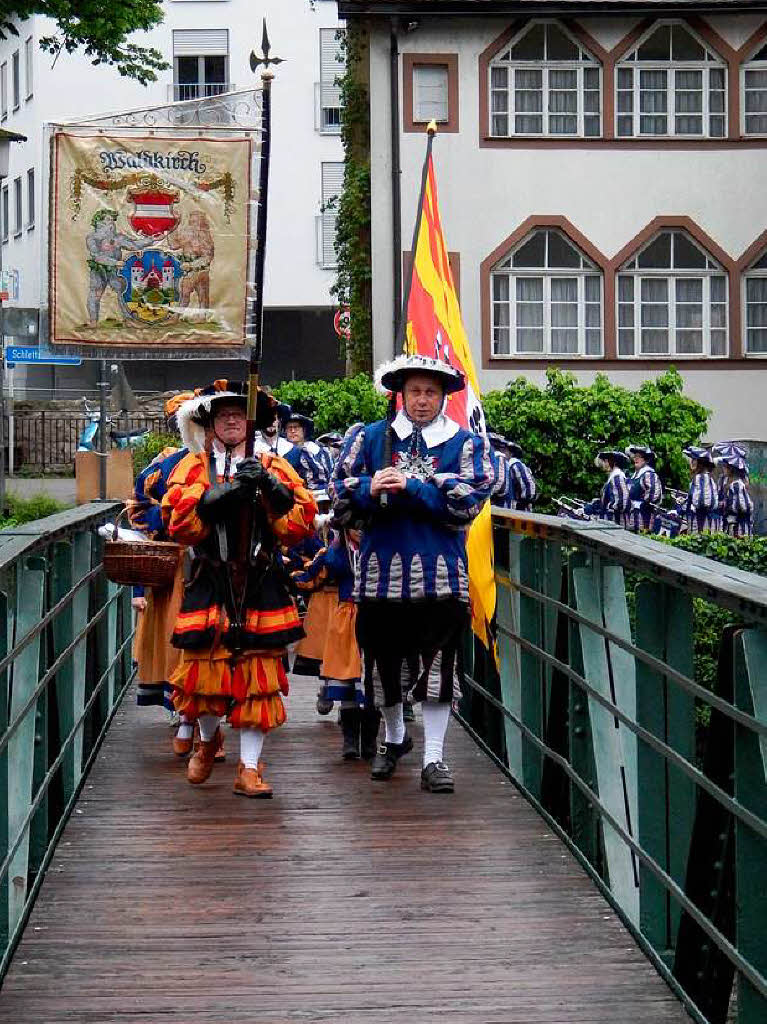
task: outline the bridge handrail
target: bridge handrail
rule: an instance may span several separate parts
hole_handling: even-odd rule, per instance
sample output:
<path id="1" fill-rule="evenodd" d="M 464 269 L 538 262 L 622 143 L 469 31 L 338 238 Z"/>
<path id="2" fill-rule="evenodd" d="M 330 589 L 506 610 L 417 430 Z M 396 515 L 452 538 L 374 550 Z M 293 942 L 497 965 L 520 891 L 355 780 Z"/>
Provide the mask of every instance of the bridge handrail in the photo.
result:
<path id="1" fill-rule="evenodd" d="M 476 643 L 467 651 L 469 692 L 457 717 L 568 844 L 699 1023 L 718 1024 L 726 1018 L 734 971 L 738 972 L 737 1022 L 748 1024 L 767 1019 L 767 902 L 760 896 L 767 849 L 767 579 L 628 532 L 613 524 L 494 509 L 499 669 Z M 693 617 L 710 604 L 735 615 L 736 625 L 724 627 L 716 693 L 695 679 Z"/>
<path id="2" fill-rule="evenodd" d="M 103 543 L 95 531 L 102 523 L 115 518 L 123 503 L 109 501 L 92 503 L 25 524 L 0 530 L 0 615 L 6 626 L 0 629 L 0 979 L 5 974 L 59 836 L 71 812 L 99 746 L 133 674 L 131 651 L 133 620 L 129 590 L 106 581 L 101 558 Z"/>

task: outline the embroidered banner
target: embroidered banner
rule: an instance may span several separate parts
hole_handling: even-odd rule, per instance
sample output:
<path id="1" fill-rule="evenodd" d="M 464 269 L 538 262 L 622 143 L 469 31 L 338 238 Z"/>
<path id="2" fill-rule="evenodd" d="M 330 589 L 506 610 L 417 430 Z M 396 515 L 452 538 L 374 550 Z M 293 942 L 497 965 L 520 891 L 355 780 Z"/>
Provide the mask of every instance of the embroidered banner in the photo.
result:
<path id="1" fill-rule="evenodd" d="M 50 341 L 55 344 L 148 349 L 230 347 L 245 344 L 249 262 L 249 210 L 253 140 L 249 137 L 212 139 L 185 135 L 136 137 L 117 133 L 91 135 L 60 132 L 54 136 L 50 282 Z"/>

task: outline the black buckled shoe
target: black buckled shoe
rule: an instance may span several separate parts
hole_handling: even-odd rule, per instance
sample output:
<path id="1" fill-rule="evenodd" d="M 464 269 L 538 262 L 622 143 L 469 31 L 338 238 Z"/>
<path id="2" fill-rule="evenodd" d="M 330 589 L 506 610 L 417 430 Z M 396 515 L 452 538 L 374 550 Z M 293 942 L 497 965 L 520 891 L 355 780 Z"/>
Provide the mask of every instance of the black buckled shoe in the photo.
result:
<path id="1" fill-rule="evenodd" d="M 432 793 L 454 793 L 454 781 L 453 776 L 448 766 L 443 762 L 432 762 L 422 769 L 421 776 L 421 788 Z"/>
<path id="2" fill-rule="evenodd" d="M 379 781 L 388 781 L 394 773 L 398 760 L 412 749 L 413 745 L 412 738 L 406 733 L 403 740 L 400 744 L 390 743 L 384 743 L 380 745 L 371 765 L 371 779 Z"/>

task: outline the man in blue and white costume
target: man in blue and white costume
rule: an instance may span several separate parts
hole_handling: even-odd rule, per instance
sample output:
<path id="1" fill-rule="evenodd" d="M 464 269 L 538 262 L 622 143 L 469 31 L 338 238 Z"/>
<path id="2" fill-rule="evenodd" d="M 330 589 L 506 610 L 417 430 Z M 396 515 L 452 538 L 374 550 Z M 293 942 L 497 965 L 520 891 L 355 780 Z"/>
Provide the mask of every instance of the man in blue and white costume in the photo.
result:
<path id="1" fill-rule="evenodd" d="M 285 436 L 293 446 L 292 450 L 285 456 L 287 460 L 300 476 L 308 489 L 316 495 L 324 495 L 320 500 L 327 501 L 327 489 L 332 471 L 325 454 L 318 444 L 313 440 L 314 422 L 310 417 L 291 411 L 285 419 Z"/>
<path id="2" fill-rule="evenodd" d="M 507 439 L 506 444 L 506 454 L 508 469 L 508 508 L 524 511 L 529 511 L 536 496 L 536 484 L 532 471 L 522 460 L 523 451 L 519 445 Z"/>
<path id="3" fill-rule="evenodd" d="M 655 508 L 662 500 L 663 490 L 661 482 L 654 468 L 657 454 L 648 446 L 635 444 L 627 446 L 626 453 L 633 461 L 636 470 L 629 480 L 629 507 L 626 526 L 634 532 L 650 529 L 652 519 L 655 513 Z"/>
<path id="4" fill-rule="evenodd" d="M 402 356 L 379 368 L 376 378 L 380 388 L 402 397 L 402 407 L 397 413 L 393 402 L 387 419 L 354 429 L 348 435 L 333 478 L 335 518 L 343 524 L 363 525 L 354 596 L 358 602 L 357 637 L 362 654 L 365 689 L 381 710 L 387 732 L 372 765 L 371 778 L 382 781 L 392 778 L 399 759 L 413 748 L 404 727 L 401 682 L 405 663 L 416 660 L 419 668 L 412 698 L 423 704 L 424 750 L 421 787 L 431 792 L 453 792 L 453 775 L 443 759 L 443 747 L 452 701 L 460 695 L 462 639 L 470 620 L 465 533 L 489 496 L 496 478 L 487 439 L 464 429 L 444 414 L 446 396 L 465 387 L 464 376 L 449 364 L 423 355 Z"/>
<path id="5" fill-rule="evenodd" d="M 291 412 L 290 406 L 284 403 L 279 403 L 276 408 L 274 421 L 271 425 L 260 432 L 261 438 L 271 451 L 286 459 L 295 446 L 283 436 L 280 431 Z"/>
<path id="6" fill-rule="evenodd" d="M 584 511 L 588 514 L 623 526 L 629 503 L 629 488 L 625 473 L 629 463 L 629 458 L 623 451 L 606 449 L 599 452 L 595 459 L 595 466 L 607 473 L 607 479 L 602 489 L 600 497 L 584 506 Z"/>
<path id="7" fill-rule="evenodd" d="M 690 463 L 691 480 L 686 501 L 677 511 L 687 519 L 688 533 L 709 533 L 721 531 L 721 515 L 719 509 L 719 495 L 717 485 L 713 477 L 714 457 L 705 447 L 689 446 L 682 450 Z"/>

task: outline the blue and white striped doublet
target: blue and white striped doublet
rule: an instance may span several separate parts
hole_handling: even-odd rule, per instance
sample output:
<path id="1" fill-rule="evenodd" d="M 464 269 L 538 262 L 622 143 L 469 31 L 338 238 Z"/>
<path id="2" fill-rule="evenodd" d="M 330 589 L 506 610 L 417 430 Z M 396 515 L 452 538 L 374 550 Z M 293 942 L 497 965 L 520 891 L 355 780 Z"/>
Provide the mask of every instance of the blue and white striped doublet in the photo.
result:
<path id="1" fill-rule="evenodd" d="M 688 533 L 707 533 L 718 532 L 721 528 L 721 518 L 719 514 L 719 498 L 716 485 L 710 473 L 705 471 L 695 474 L 689 487 L 687 501 L 684 511 L 688 525 Z"/>

